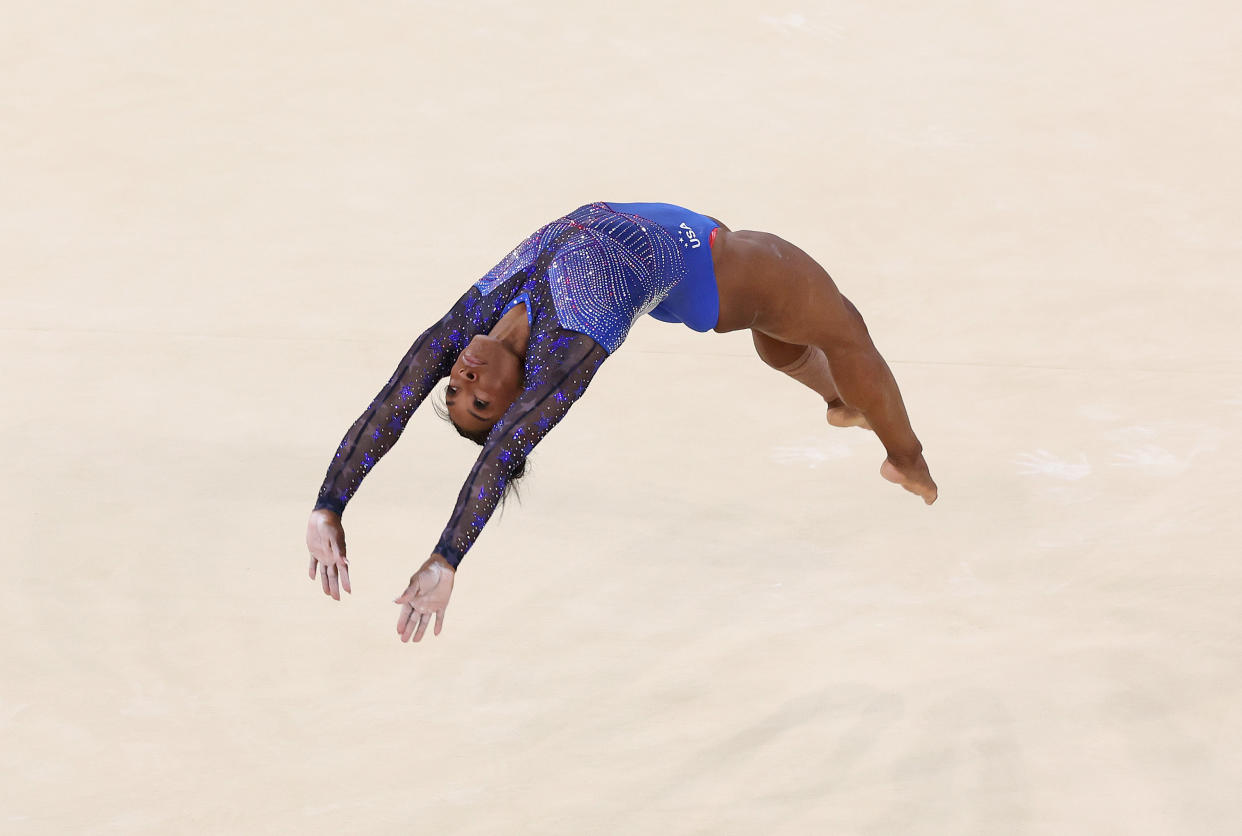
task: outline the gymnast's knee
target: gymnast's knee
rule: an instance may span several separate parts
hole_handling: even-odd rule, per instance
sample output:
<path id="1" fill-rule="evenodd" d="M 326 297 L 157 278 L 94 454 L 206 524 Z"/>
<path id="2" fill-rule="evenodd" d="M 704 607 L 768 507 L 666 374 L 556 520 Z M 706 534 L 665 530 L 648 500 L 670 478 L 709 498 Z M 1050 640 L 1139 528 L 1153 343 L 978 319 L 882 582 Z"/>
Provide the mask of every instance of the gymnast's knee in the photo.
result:
<path id="1" fill-rule="evenodd" d="M 752 328 L 752 337 L 757 354 L 764 363 L 776 370 L 787 372 L 792 368 L 803 363 L 812 349 L 807 346 L 788 343 L 777 339 Z"/>

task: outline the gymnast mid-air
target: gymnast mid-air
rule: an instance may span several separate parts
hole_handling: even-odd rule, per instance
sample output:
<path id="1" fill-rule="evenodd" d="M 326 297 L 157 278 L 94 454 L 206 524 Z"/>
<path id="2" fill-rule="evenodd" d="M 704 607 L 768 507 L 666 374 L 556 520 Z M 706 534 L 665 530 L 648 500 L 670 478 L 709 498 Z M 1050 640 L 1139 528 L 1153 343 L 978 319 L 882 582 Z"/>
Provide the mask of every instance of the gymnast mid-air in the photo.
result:
<path id="1" fill-rule="evenodd" d="M 511 484 L 523 474 L 528 454 L 583 394 L 601 365 L 621 346 L 634 322 L 645 313 L 701 332 L 751 330 L 756 351 L 763 361 L 823 396 L 829 425 L 872 429 L 888 453 L 879 474 L 932 504 L 938 493 L 890 369 L 873 344 L 862 317 L 821 266 L 800 249 L 769 233 L 730 230 L 712 218 L 666 203 L 593 203 L 579 208 L 533 233 L 463 295 L 446 315 L 420 335 L 380 393 L 349 429 L 332 460 L 308 523 L 309 573 L 334 600 L 351 591 L 341 514 L 368 472 L 397 440 L 415 410 L 446 376 L 445 405 L 457 432 L 483 446 L 435 548 L 395 602 L 401 606 L 396 629 L 403 641 L 420 641 L 433 616 L 439 635 L 457 568 Z"/>

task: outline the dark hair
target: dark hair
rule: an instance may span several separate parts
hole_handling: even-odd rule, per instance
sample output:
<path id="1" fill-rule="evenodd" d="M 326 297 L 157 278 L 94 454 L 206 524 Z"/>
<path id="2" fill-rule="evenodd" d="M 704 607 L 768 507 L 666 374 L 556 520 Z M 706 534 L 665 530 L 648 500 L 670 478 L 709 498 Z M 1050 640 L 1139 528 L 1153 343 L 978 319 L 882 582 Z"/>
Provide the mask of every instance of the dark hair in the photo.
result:
<path id="1" fill-rule="evenodd" d="M 432 398 L 432 406 L 437 415 L 451 424 L 462 437 L 468 439 L 481 447 L 484 446 L 490 431 L 490 427 L 471 432 L 454 421 L 445 404 L 438 399 Z M 520 500 L 520 495 L 516 483 L 525 476 L 527 468 L 527 461 L 524 457 L 514 472 L 510 475 L 500 502 L 502 508 L 511 491 Z"/>

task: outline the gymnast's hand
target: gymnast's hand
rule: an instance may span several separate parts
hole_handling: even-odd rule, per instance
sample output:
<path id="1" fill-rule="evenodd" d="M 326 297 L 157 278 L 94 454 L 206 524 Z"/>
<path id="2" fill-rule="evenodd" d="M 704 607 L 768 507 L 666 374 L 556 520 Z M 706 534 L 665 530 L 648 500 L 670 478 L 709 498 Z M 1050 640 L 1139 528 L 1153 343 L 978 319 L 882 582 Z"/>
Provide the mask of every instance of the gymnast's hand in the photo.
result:
<path id="1" fill-rule="evenodd" d="M 314 581 L 318 570 L 324 593 L 340 601 L 340 590 L 351 593 L 344 532 L 339 514 L 327 509 L 320 509 L 312 512 L 308 523 L 306 541 L 310 552 L 309 577 Z"/>
<path id="2" fill-rule="evenodd" d="M 433 554 L 411 578 L 406 590 L 393 601 L 402 606 L 396 628 L 403 642 L 420 641 L 434 613 L 436 619 L 434 634 L 439 636 L 443 623 L 444 615 L 453 587 L 455 571 L 441 555 Z"/>

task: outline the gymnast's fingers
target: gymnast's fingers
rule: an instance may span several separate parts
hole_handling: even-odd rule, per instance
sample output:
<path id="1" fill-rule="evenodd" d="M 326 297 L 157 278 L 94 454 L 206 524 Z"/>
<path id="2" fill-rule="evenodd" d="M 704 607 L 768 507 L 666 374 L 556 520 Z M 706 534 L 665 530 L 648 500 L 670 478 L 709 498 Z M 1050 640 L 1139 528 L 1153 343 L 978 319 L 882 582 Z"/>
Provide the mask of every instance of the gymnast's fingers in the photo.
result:
<path id="1" fill-rule="evenodd" d="M 430 625 L 432 613 L 425 613 L 421 614 L 417 630 L 413 636 L 413 642 L 420 642 L 429 623 Z"/>
<path id="2" fill-rule="evenodd" d="M 312 581 L 316 579 L 316 571 L 318 564 L 317 560 L 312 554 L 310 558 L 309 571 L 309 577 Z"/>
<path id="3" fill-rule="evenodd" d="M 329 580 L 329 593 L 334 600 L 340 600 L 338 573 L 338 566 L 333 562 L 325 567 L 325 572 L 328 576 Z"/>
<path id="4" fill-rule="evenodd" d="M 352 593 L 347 562 L 342 561 L 339 565 L 339 571 L 341 588 L 347 593 Z"/>
<path id="5" fill-rule="evenodd" d="M 396 632 L 400 635 L 404 634 L 408 622 L 413 611 L 411 603 L 403 603 L 400 610 L 396 627 Z"/>
<path id="6" fill-rule="evenodd" d="M 421 618 L 420 614 L 416 611 L 412 611 L 409 619 L 406 624 L 405 628 L 402 633 L 402 642 L 409 642 Z"/>
<path id="7" fill-rule="evenodd" d="M 436 610 L 436 621 L 433 634 L 437 636 L 440 634 L 444 618 L 444 609 Z"/>
<path id="8" fill-rule="evenodd" d="M 406 589 L 394 599 L 393 603 L 412 606 L 412 602 L 420 594 L 420 586 L 418 582 L 418 574 L 412 576 Z"/>
<path id="9" fill-rule="evenodd" d="M 343 540 L 339 541 L 334 538 L 328 538 L 329 550 L 335 561 L 339 564 L 348 564 Z"/>
<path id="10" fill-rule="evenodd" d="M 330 583 L 328 577 L 327 566 L 320 566 L 320 576 L 323 592 L 328 595 L 331 595 Z"/>

